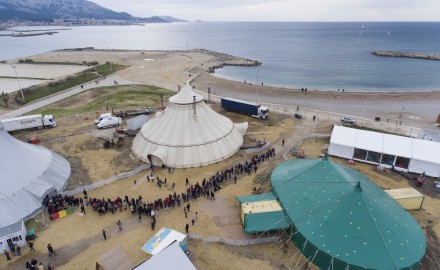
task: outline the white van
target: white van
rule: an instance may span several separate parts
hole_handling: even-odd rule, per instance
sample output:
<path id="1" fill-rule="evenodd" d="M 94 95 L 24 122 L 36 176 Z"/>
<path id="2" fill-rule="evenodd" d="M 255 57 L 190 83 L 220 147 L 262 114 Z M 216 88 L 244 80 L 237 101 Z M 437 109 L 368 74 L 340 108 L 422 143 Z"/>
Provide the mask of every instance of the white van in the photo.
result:
<path id="1" fill-rule="evenodd" d="M 102 120 L 102 121 L 97 124 L 97 128 L 99 129 L 118 126 L 122 123 L 122 121 L 120 117 L 111 117 L 110 119 L 106 118 Z"/>
<path id="2" fill-rule="evenodd" d="M 106 114 L 102 114 L 96 119 L 95 120 L 95 124 L 97 124 L 101 122 L 102 120 L 107 119 L 111 119 L 113 117 L 112 114 L 113 113 L 104 113 Z"/>

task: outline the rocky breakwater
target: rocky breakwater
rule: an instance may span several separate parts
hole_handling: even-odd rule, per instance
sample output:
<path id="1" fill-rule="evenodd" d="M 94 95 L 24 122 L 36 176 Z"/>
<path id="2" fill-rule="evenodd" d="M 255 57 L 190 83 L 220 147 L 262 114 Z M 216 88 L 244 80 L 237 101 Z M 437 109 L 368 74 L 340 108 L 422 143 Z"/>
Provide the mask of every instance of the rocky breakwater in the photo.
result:
<path id="1" fill-rule="evenodd" d="M 216 69 L 221 68 L 225 66 L 260 66 L 262 63 L 258 61 L 244 58 L 231 55 L 217 52 L 208 50 L 204 50 L 204 53 L 213 56 L 213 58 L 208 61 L 208 62 L 204 64 L 203 68 L 208 72 L 210 73 L 214 73 Z"/>
<path id="2" fill-rule="evenodd" d="M 376 51 L 372 52 L 372 54 L 377 56 L 396 57 L 416 58 L 421 59 L 436 60 L 440 60 L 440 54 L 419 53 L 417 52 L 409 52 L 391 51 Z"/>

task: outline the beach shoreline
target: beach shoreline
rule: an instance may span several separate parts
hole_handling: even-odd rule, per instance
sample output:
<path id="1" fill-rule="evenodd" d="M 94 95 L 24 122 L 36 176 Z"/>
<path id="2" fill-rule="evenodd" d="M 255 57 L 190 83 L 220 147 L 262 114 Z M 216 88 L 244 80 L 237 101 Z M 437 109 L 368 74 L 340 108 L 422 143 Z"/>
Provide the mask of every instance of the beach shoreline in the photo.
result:
<path id="1" fill-rule="evenodd" d="M 94 49 L 89 48 L 85 50 L 75 50 L 69 49 L 52 51 L 30 57 L 36 61 L 70 62 L 97 61 L 101 63 L 110 62 L 131 66 L 116 73 L 119 77 L 129 81 L 157 86 L 176 91 L 178 87 L 193 76 L 199 74 L 194 80 L 193 84 L 197 90 L 207 93 L 207 89 L 211 88 L 211 94 L 218 96 L 227 96 L 267 104 L 275 104 L 332 112 L 370 119 L 377 117 L 394 121 L 398 120 L 406 125 L 427 128 L 432 128 L 439 113 L 440 91 L 394 92 L 332 91 L 323 89 L 319 90 L 308 89 L 307 92 L 293 88 L 248 84 L 216 76 L 209 72 L 210 67 L 226 64 L 234 64 L 235 59 L 237 65 L 243 65 L 242 59 L 249 61 L 248 66 L 256 65 L 255 61 L 235 56 L 204 50 L 178 50 L 174 51 L 162 50 L 128 50 Z"/>

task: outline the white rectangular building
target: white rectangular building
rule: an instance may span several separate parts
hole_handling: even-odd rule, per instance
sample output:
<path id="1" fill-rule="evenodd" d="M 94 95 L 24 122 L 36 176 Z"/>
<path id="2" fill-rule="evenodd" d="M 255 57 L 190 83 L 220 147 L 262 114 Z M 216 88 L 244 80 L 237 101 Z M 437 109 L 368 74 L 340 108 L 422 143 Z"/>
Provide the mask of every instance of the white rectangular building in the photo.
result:
<path id="1" fill-rule="evenodd" d="M 334 126 L 328 151 L 329 155 L 345 158 L 382 166 L 390 168 L 394 167 L 395 169 L 420 174 L 424 173 L 429 176 L 436 177 L 440 177 L 440 143 L 431 141 L 369 131 L 339 126 Z"/>

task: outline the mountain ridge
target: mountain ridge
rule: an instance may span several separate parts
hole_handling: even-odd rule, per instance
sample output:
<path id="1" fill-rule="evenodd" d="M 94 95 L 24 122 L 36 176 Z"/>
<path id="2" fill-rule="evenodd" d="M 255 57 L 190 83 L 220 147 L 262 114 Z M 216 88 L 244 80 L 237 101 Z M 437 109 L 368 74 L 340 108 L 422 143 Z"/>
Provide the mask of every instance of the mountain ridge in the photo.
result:
<path id="1" fill-rule="evenodd" d="M 167 22 L 182 21 L 182 20 L 167 16 L 155 16 L 147 18 L 142 18 L 133 16 L 126 12 L 117 12 L 99 5 L 93 2 L 86 0 L 0 0 L 0 20 L 18 20 L 41 21 L 53 21 L 54 19 L 75 20 L 86 19 L 109 20 L 117 20 L 139 22 L 159 22 L 163 23 Z"/>

